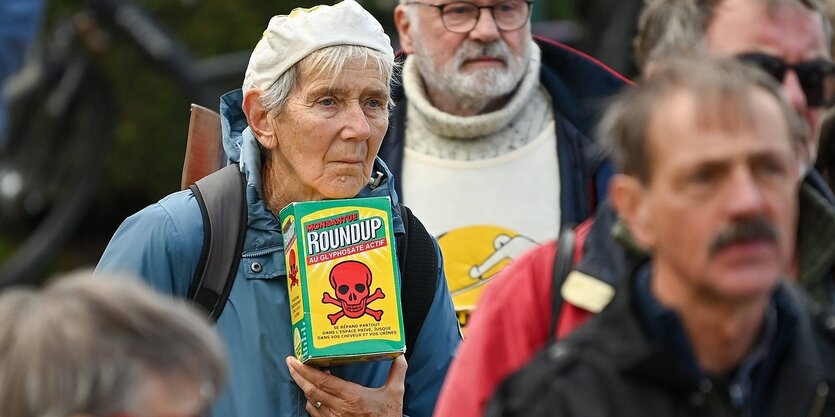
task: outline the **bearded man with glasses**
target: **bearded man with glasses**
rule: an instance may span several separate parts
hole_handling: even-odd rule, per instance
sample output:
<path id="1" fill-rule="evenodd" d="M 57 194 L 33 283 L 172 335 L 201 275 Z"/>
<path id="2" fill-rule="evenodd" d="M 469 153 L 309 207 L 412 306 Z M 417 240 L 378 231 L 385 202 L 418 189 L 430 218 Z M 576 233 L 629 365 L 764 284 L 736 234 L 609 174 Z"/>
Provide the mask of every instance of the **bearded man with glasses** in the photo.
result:
<path id="1" fill-rule="evenodd" d="M 394 13 L 404 57 L 401 83 L 394 83 L 392 96 L 396 104 L 380 154 L 398 179 L 398 194 L 434 236 L 438 236 L 445 262 L 445 270 L 462 327 L 485 286 L 498 271 L 524 251 L 557 236 L 563 224 L 576 224 L 590 215 L 605 192 L 610 171 L 608 163 L 595 142 L 591 129 L 605 99 L 630 82 L 591 58 L 555 42 L 531 35 L 531 1 L 515 0 L 450 1 L 446 0 L 402 0 Z"/>

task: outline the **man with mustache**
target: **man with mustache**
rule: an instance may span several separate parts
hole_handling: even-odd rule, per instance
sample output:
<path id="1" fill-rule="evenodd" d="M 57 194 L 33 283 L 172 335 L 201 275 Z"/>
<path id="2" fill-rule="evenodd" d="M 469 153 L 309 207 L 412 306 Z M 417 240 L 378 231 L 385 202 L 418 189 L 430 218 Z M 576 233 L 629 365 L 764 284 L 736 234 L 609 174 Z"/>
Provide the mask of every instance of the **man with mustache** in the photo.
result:
<path id="1" fill-rule="evenodd" d="M 439 240 L 445 259 L 445 270 L 462 325 L 485 285 L 509 261 L 540 242 L 555 238 L 563 224 L 575 224 L 588 217 L 605 192 L 610 171 L 607 161 L 594 142 L 591 128 L 600 110 L 602 100 L 629 82 L 594 60 L 567 47 L 532 35 L 530 22 L 531 2 L 524 0 L 402 0 L 394 13 L 405 58 L 401 83 L 394 83 L 393 98 L 397 104 L 379 154 L 397 177 L 398 194 Z"/>
<path id="2" fill-rule="evenodd" d="M 647 256 L 628 234 L 610 205 L 604 202 L 593 220 L 578 226 L 573 269 L 563 281 L 554 275 L 556 241 L 552 241 L 524 254 L 503 272 L 484 293 L 480 311 L 473 316 L 467 338 L 461 346 L 449 372 L 439 401 L 441 410 L 452 410 L 455 403 L 469 415 L 482 415 L 486 402 L 502 379 L 522 366 L 553 337 L 565 337 L 611 302 L 621 276 Z M 831 64 L 828 50 L 830 30 L 822 5 L 814 0 L 652 0 L 647 2 L 641 20 L 641 35 L 637 46 L 638 62 L 646 68 L 654 66 L 651 62 L 682 51 L 697 51 L 723 56 L 770 54 L 792 65 L 779 81 L 790 102 L 807 126 L 807 134 L 797 144 L 811 144 L 824 104 L 819 100 L 806 101 L 806 94 L 819 97 L 827 91 L 808 82 L 815 77 L 800 80 L 796 71 L 801 63 L 822 63 L 824 69 Z M 808 171 L 799 193 L 800 214 L 797 235 L 797 255 L 790 274 L 817 300 L 831 303 L 834 286 L 831 273 L 835 260 L 835 216 L 831 196 L 814 171 Z M 805 145 L 799 155 L 808 155 Z M 808 156 L 801 162 L 808 167 Z M 562 300 L 554 304 L 554 295 Z"/>
<path id="3" fill-rule="evenodd" d="M 618 175 L 611 180 L 610 198 L 637 242 L 650 251 L 652 262 L 625 275 L 612 302 L 597 316 L 568 337 L 552 345 L 500 386 L 486 416 L 721 416 L 832 416 L 835 410 L 829 387 L 835 375 L 835 315 L 814 307 L 797 287 L 783 279 L 793 260 L 800 174 L 797 141 L 802 139 L 805 127 L 783 96 L 777 83 L 765 74 L 733 60 L 703 57 L 660 62 L 647 82 L 616 100 L 602 121 L 604 136 L 611 140 Z"/>

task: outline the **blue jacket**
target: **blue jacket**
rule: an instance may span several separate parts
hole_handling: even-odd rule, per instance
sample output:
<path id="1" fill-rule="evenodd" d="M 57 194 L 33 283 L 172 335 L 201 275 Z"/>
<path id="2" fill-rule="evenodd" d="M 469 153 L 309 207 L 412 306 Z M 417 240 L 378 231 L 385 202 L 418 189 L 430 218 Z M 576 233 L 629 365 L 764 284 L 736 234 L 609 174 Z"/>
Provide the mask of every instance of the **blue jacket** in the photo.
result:
<path id="1" fill-rule="evenodd" d="M 224 95 L 221 101 L 222 125 L 224 146 L 230 162 L 238 162 L 247 179 L 246 195 L 249 216 L 241 264 L 226 306 L 216 324 L 227 350 L 231 371 L 230 383 L 211 413 L 217 417 L 263 417 L 304 416 L 306 399 L 289 374 L 283 359 L 293 353 L 282 237 L 277 217 L 266 207 L 261 195 L 261 154 L 257 141 L 248 127 L 240 105 L 242 97 L 240 90 Z M 159 291 L 182 297 L 186 296 L 202 249 L 203 227 L 201 214 L 192 192 L 188 190 L 172 194 L 126 219 L 114 235 L 96 269 L 122 271 L 140 275 Z M 441 257 L 438 250 L 438 275 L 434 300 L 418 338 L 408 368 L 405 385 L 404 414 L 415 417 L 431 415 L 443 379 L 460 339 L 460 334 L 443 273 Z M 384 384 L 390 367 L 389 360 L 330 368 L 332 374 L 368 387 L 378 387 Z M 386 174 L 380 187 L 363 189 L 358 196 L 391 196 L 393 204 L 397 203 L 392 175 L 378 158 L 375 169 Z M 393 210 L 395 234 L 404 234 L 404 226 L 398 210 Z M 257 261 L 263 268 L 251 268 Z"/>
<path id="2" fill-rule="evenodd" d="M 534 39 L 541 50 L 542 58 L 540 81 L 551 96 L 556 128 L 560 181 L 561 224 L 578 224 L 592 214 L 598 202 L 602 201 L 608 189 L 608 181 L 614 172 L 601 147 L 593 140 L 593 130 L 607 103 L 606 99 L 631 82 L 592 58 L 566 46 L 535 35 Z M 378 153 L 398 179 L 402 175 L 403 155 L 407 102 L 401 82 L 395 81 L 392 86 L 392 97 L 397 104 L 393 112 L 389 129 Z M 398 184 L 397 192 L 400 197 L 404 195 Z"/>

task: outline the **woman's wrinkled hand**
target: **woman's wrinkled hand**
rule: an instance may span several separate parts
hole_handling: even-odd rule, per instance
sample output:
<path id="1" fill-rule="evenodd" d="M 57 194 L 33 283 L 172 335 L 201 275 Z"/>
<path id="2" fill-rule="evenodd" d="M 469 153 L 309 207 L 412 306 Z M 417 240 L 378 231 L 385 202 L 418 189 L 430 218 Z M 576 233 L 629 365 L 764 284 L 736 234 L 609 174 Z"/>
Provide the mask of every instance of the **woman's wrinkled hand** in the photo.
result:
<path id="1" fill-rule="evenodd" d="M 368 388 L 342 379 L 328 373 L 303 364 L 294 357 L 290 356 L 285 359 L 291 376 L 307 398 L 306 410 L 313 417 L 344 416 L 389 417 L 401 417 L 403 408 L 404 384 L 407 367 L 406 359 L 402 355 L 393 360 L 388 377 L 384 385 L 378 388 Z"/>

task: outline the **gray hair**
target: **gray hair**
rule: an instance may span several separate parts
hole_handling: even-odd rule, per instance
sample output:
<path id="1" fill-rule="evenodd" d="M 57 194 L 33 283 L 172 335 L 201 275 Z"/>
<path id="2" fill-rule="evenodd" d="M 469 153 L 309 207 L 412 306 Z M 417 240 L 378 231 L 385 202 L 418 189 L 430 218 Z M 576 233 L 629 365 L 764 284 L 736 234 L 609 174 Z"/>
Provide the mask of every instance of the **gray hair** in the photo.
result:
<path id="1" fill-rule="evenodd" d="M 291 67 L 274 82 L 260 97 L 261 105 L 274 117 L 282 111 L 290 96 L 299 86 L 301 74 L 307 74 L 318 77 L 340 73 L 349 60 L 358 58 L 363 59 L 366 66 L 370 60 L 379 71 L 380 77 L 385 80 L 386 85 L 390 85 L 393 72 L 397 64 L 392 62 L 384 53 L 364 46 L 348 45 L 335 45 L 316 50 Z M 390 110 L 393 106 L 393 101 L 389 99 L 387 104 Z"/>
<path id="2" fill-rule="evenodd" d="M 647 63 L 670 54 L 690 53 L 705 50 L 705 34 L 712 20 L 715 10 L 724 0 L 647 0 L 639 19 L 638 33 L 634 41 L 635 61 L 643 69 Z M 832 30 L 825 4 L 819 0 L 757 0 L 763 2 L 772 11 L 781 6 L 796 4 L 804 7 L 818 14 L 822 20 L 825 41 L 828 49 Z"/>
<path id="3" fill-rule="evenodd" d="M 644 185 L 651 181 L 651 159 L 648 143 L 648 131 L 650 122 L 661 110 L 670 96 L 679 92 L 688 92 L 694 97 L 696 117 L 700 126 L 721 128 L 733 130 L 751 127 L 754 122 L 751 107 L 748 103 L 754 90 L 763 90 L 776 100 L 787 123 L 787 136 L 793 141 L 792 147 L 797 153 L 805 137 L 807 127 L 784 97 L 779 84 L 763 72 L 732 59 L 711 57 L 702 55 L 670 57 L 659 61 L 651 76 L 638 86 L 620 93 L 606 111 L 598 127 L 599 137 L 606 141 L 617 171 L 638 178 Z"/>
<path id="4" fill-rule="evenodd" d="M 87 274 L 78 274 L 60 279 L 39 293 L 28 289 L 10 289 L 0 295 L 0 415 L 20 417 L 64 417 L 75 414 L 100 416 L 123 412 L 141 415 L 144 411 L 142 394 L 150 377 L 167 382 L 188 382 L 200 387 L 203 403 L 208 404 L 215 398 L 226 377 L 226 368 L 223 350 L 216 332 L 207 321 L 182 300 L 174 300 L 155 293 L 140 281 L 111 277 L 92 277 Z"/>

